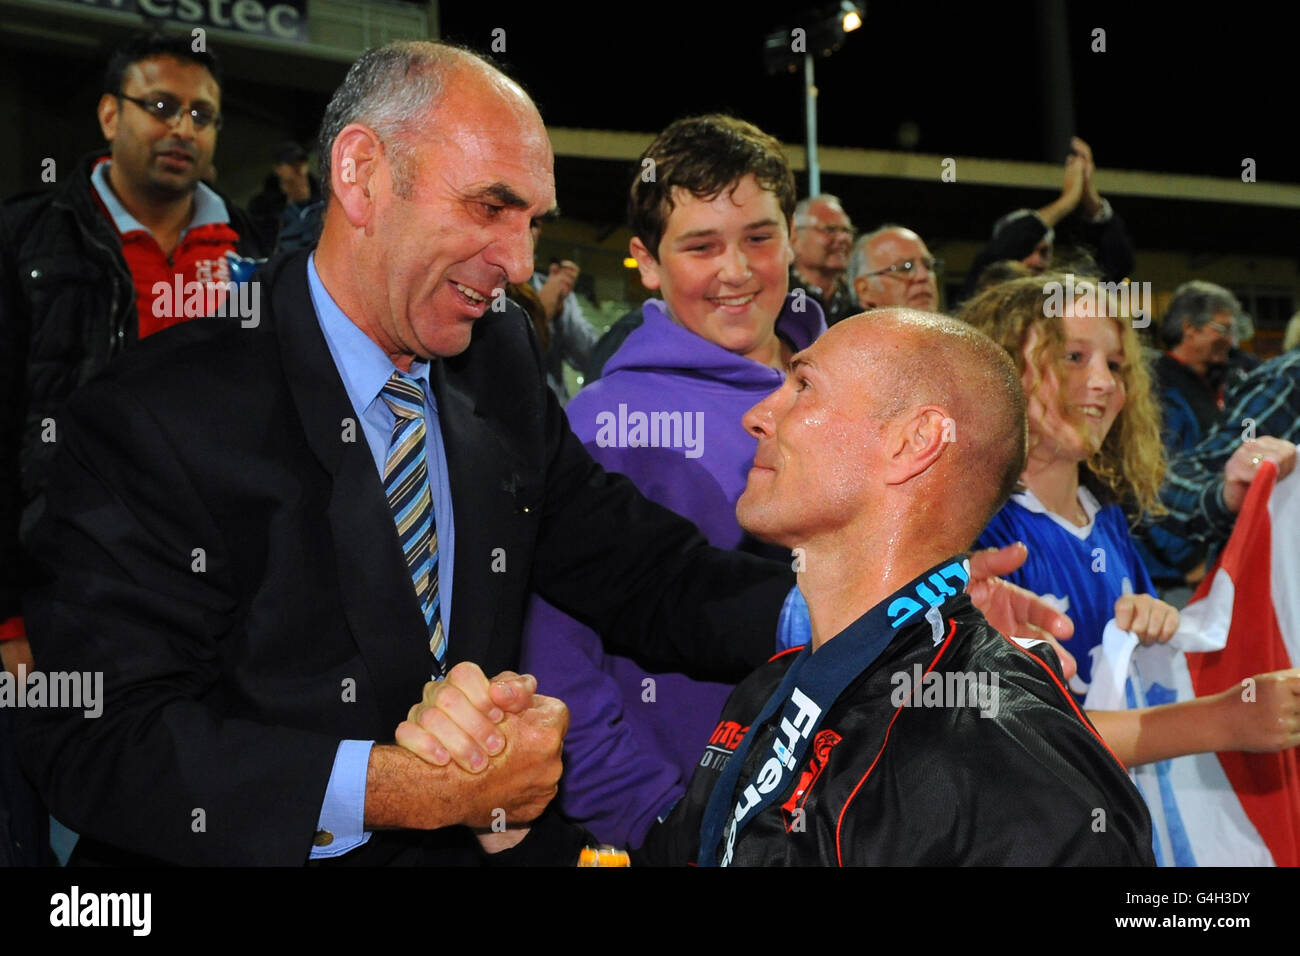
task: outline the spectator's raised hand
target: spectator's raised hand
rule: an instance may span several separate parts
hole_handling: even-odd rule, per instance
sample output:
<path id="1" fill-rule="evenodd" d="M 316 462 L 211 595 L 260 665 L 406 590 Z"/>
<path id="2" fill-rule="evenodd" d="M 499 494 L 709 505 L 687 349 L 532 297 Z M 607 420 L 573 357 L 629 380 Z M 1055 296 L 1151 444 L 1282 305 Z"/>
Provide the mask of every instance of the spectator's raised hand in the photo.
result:
<path id="1" fill-rule="evenodd" d="M 971 553 L 970 558 L 971 578 L 967 590 L 974 605 L 981 611 L 992 626 L 1007 636 L 1043 640 L 1051 644 L 1058 654 L 1065 677 L 1070 679 L 1077 671 L 1077 661 L 1058 641 L 1071 638 L 1074 624 L 1039 596 L 1000 577 L 1018 569 L 1028 557 L 1028 548 L 1021 542 L 1000 548 L 993 548 Z"/>
<path id="2" fill-rule="evenodd" d="M 559 313 L 564 301 L 576 285 L 580 270 L 576 263 L 568 259 L 561 262 L 552 264 L 549 269 L 548 276 L 538 293 L 547 312 L 547 317 L 552 320 Z"/>
<path id="3" fill-rule="evenodd" d="M 1082 189 L 1080 199 L 1081 212 L 1091 219 L 1102 211 L 1102 201 L 1095 180 L 1096 169 L 1090 146 L 1079 137 L 1073 137 L 1071 143 L 1074 154 L 1082 160 Z"/>
<path id="4" fill-rule="evenodd" d="M 1295 468 L 1297 456 L 1297 445 L 1285 440 L 1269 436 L 1262 436 L 1254 440 L 1243 442 L 1229 459 L 1225 467 L 1223 495 L 1225 506 L 1234 514 L 1239 512 L 1256 473 L 1264 460 L 1272 461 L 1277 465 L 1279 481 L 1288 476 Z"/>
<path id="5" fill-rule="evenodd" d="M 1066 160 L 1064 170 L 1062 193 L 1059 201 L 1063 207 L 1066 214 L 1074 210 L 1082 199 L 1085 179 L 1085 160 L 1077 153 L 1072 153 Z"/>

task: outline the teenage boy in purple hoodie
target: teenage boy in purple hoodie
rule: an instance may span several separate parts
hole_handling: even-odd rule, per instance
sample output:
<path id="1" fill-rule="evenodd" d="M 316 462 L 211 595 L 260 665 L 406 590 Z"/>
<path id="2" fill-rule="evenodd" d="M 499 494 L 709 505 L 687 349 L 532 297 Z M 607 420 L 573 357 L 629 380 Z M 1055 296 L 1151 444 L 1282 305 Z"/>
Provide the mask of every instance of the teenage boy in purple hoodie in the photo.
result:
<path id="1" fill-rule="evenodd" d="M 736 521 L 735 510 L 757 443 L 740 425 L 744 412 L 782 385 L 789 356 L 809 346 L 826 328 L 820 306 L 802 294 L 787 295 L 791 251 L 788 234 L 796 200 L 794 178 L 778 142 L 751 124 L 729 116 L 710 115 L 673 122 L 646 150 L 630 192 L 631 253 L 637 260 L 644 286 L 663 295 L 643 304 L 644 321 L 608 361 L 602 378 L 579 393 L 566 408 L 571 427 L 595 459 L 608 469 L 626 474 L 645 495 L 695 522 L 715 547 L 751 549 L 789 560 L 746 537 Z M 682 794 L 732 686 L 697 681 L 680 674 L 649 672 L 629 659 L 604 653 L 598 634 L 535 597 L 524 632 L 522 669 L 537 675 L 539 692 L 564 699 L 572 711 L 560 794 L 562 810 L 609 844 L 638 846 L 654 819 L 664 815 Z"/>

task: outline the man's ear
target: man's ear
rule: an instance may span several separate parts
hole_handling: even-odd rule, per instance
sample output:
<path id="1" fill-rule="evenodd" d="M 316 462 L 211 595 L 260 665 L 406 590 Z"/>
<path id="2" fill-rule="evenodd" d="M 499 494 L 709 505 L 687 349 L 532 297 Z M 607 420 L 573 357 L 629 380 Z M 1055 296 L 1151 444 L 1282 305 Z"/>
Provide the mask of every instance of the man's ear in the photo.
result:
<path id="1" fill-rule="evenodd" d="M 888 456 L 885 466 L 885 484 L 900 485 L 925 472 L 941 457 L 947 445 L 957 440 L 955 423 L 943 408 L 927 404 L 908 413 L 890 430 L 890 438 L 887 444 Z"/>
<path id="2" fill-rule="evenodd" d="M 117 97 L 109 93 L 103 93 L 97 107 L 97 115 L 103 136 L 110 143 L 115 139 L 117 123 L 121 104 Z"/>
<path id="3" fill-rule="evenodd" d="M 330 188 L 350 222 L 355 226 L 366 225 L 372 216 L 375 198 L 373 194 L 382 174 L 379 169 L 383 161 L 383 145 L 376 133 L 364 124 L 354 123 L 345 127 L 334 140 L 331 150 Z"/>
<path id="4" fill-rule="evenodd" d="M 858 276 L 853 283 L 854 290 L 860 307 L 865 310 L 873 309 L 877 307 L 877 303 L 871 301 L 870 292 L 870 278 L 866 276 Z"/>
<path id="5" fill-rule="evenodd" d="M 630 240 L 629 249 L 632 256 L 637 262 L 643 286 L 649 290 L 658 290 L 661 286 L 660 266 L 654 255 L 649 251 L 640 238 L 635 236 Z"/>

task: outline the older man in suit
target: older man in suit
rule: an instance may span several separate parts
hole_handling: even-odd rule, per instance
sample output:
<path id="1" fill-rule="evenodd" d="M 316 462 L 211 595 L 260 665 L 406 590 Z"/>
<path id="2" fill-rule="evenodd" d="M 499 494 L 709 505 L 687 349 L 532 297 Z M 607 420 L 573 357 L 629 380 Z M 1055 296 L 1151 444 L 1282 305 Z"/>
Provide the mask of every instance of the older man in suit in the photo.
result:
<path id="1" fill-rule="evenodd" d="M 735 679 L 770 655 L 778 610 L 793 579 L 786 567 L 708 548 L 693 526 L 643 499 L 627 481 L 596 466 L 573 436 L 547 386 L 536 339 L 500 290 L 531 275 L 530 225 L 555 206 L 551 148 L 537 110 L 518 86 L 472 54 L 434 43 L 398 43 L 362 55 L 329 106 L 322 129 L 322 175 L 332 193 L 318 250 L 280 258 L 259 275 L 258 322 L 194 321 L 146 344 L 86 391 L 66 417 L 45 519 L 29 542 L 45 573 L 28 606 L 37 665 L 46 670 L 104 671 L 103 716 L 95 721 L 61 710 L 27 711 L 22 756 L 56 815 L 84 835 L 77 854 L 85 861 L 294 864 L 326 859 L 367 864 L 482 862 L 471 828 L 536 819 L 555 792 L 566 711 L 513 675 L 526 596 L 533 589 L 648 665 Z M 566 832 L 541 820 L 501 860 L 547 858 Z M 1023 593 L 986 585 L 1010 617 L 1028 618 Z"/>

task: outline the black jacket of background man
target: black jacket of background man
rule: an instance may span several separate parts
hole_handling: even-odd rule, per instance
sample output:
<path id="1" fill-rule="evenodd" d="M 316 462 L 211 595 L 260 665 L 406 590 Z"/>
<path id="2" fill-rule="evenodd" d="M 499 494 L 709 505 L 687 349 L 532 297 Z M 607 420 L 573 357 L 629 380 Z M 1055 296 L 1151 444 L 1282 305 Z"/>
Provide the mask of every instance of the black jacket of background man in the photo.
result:
<path id="1" fill-rule="evenodd" d="M 20 528 L 29 529 L 39 514 L 39 500 L 57 442 L 42 441 L 42 420 L 58 418 L 71 395 L 124 350 L 138 343 L 136 293 L 115 228 L 96 203 L 89 173 L 104 154 L 87 155 L 61 186 L 15 197 L 0 207 L 0 622 L 20 614 L 20 576 L 24 561 L 19 544 Z M 238 253 L 256 259 L 266 254 L 247 216 L 227 200 L 230 225 L 240 237 Z"/>
<path id="2" fill-rule="evenodd" d="M 256 329 L 221 320 L 194 320 L 150 337 L 70 404 L 32 553 L 50 576 L 28 598 L 28 624 L 36 658 L 46 670 L 104 671 L 103 717 L 86 720 L 79 711 L 23 710 L 20 748 L 27 770 L 56 817 L 83 835 L 82 858 L 181 862 L 199 864 L 301 864 L 306 861 L 340 739 L 388 740 L 420 695 L 430 669 L 427 634 L 374 461 L 314 314 L 303 252 L 276 259 L 260 273 L 261 321 Z M 470 659 L 490 675 L 517 664 L 525 599 L 532 590 L 606 636 L 611 648 L 649 666 L 735 680 L 770 656 L 779 610 L 794 576 L 781 564 L 709 547 L 692 524 L 642 497 L 629 481 L 597 466 L 574 436 L 545 379 L 536 338 L 517 307 L 478 319 L 467 351 L 432 363 L 431 376 L 452 487 L 456 540 L 448 665 Z M 378 832 L 343 863 L 444 862 L 466 860 L 467 829 L 450 828 L 432 833 Z"/>
<path id="3" fill-rule="evenodd" d="M 1124 222 L 1117 213 L 1113 212 L 1105 222 L 1091 224 L 1078 215 L 1069 216 L 1058 225 L 1055 238 L 1058 247 L 1072 244 L 1081 246 L 1095 256 L 1101 279 L 1115 283 L 1131 275 L 1135 266 L 1135 249 Z M 985 269 L 994 263 L 1005 260 L 1022 260 L 1030 255 L 1047 234 L 1049 228 L 1038 215 L 1026 215 L 1009 223 L 986 243 L 976 255 L 968 271 L 962 294 L 963 301 L 974 295 L 978 280 Z"/>

